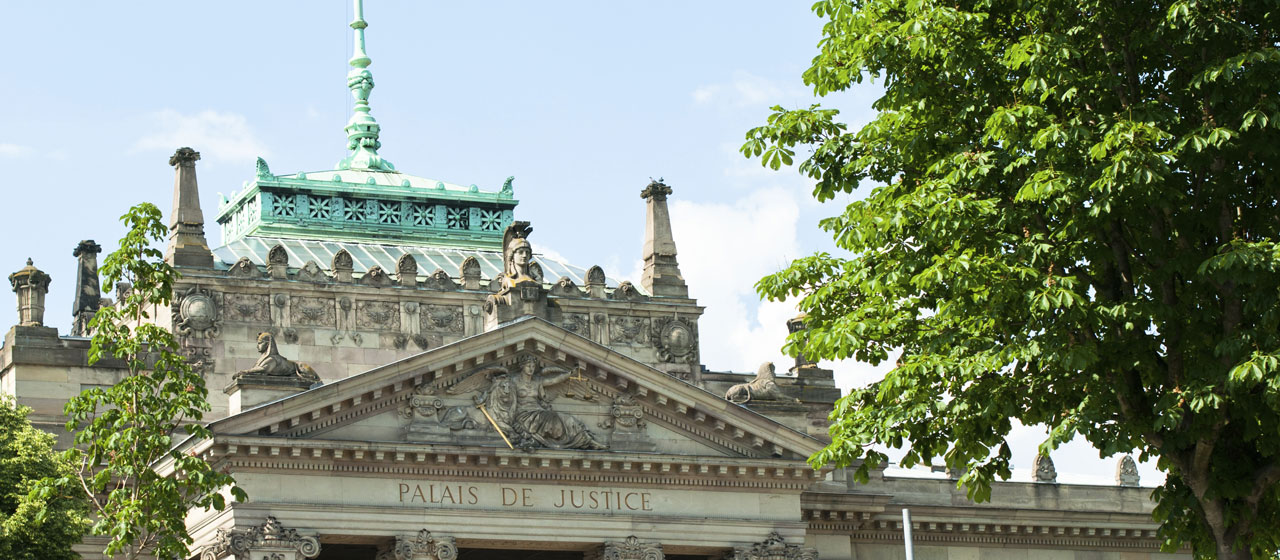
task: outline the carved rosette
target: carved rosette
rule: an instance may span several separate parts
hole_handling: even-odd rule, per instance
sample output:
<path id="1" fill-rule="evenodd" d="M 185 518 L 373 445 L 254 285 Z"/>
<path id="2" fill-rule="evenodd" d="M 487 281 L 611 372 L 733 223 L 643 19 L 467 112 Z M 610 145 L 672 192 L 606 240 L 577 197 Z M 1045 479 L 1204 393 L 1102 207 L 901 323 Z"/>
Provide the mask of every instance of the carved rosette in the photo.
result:
<path id="1" fill-rule="evenodd" d="M 818 560 L 817 549 L 787 544 L 777 532 L 773 532 L 763 542 L 745 547 L 736 547 L 731 551 L 725 554 L 724 560 Z"/>
<path id="2" fill-rule="evenodd" d="M 172 321 L 176 334 L 181 337 L 216 338 L 220 333 L 220 323 L 219 312 L 215 294 L 209 290 L 197 287 L 192 287 L 175 298 L 171 306 L 172 314 Z"/>
<path id="3" fill-rule="evenodd" d="M 251 558 L 279 558 L 283 560 L 297 560 L 317 557 L 320 551 L 319 541 L 313 536 L 302 536 L 294 529 L 285 528 L 274 516 L 268 516 L 262 525 L 250 528 L 219 529 L 213 543 L 205 547 L 201 553 L 201 560 L 220 560 L 230 558 L 238 560 L 247 560 Z"/>
<path id="4" fill-rule="evenodd" d="M 687 319 L 676 317 L 654 319 L 652 335 L 658 358 L 664 362 L 677 363 L 698 363 L 697 351 L 698 346 L 696 330 L 693 323 Z"/>
<path id="5" fill-rule="evenodd" d="M 599 547 L 585 555 L 585 560 L 664 560 L 665 556 L 661 544 L 656 542 L 641 542 L 635 535 L 626 537 L 623 541 L 607 541 Z"/>
<path id="6" fill-rule="evenodd" d="M 422 529 L 413 537 L 397 536 L 392 557 L 396 560 L 453 560 L 457 558 L 458 552 L 454 537 L 447 537 L 433 536 L 429 530 Z"/>

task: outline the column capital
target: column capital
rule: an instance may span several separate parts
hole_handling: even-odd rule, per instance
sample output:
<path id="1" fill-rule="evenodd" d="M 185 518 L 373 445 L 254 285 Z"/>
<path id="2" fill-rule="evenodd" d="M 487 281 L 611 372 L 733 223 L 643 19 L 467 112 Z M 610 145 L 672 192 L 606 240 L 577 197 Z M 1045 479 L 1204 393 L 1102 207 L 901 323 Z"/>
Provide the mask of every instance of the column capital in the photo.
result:
<path id="1" fill-rule="evenodd" d="M 218 529 L 213 543 L 202 549 L 200 560 L 250 560 L 264 557 L 282 560 L 301 560 L 313 558 L 319 555 L 320 545 L 317 537 L 300 535 L 295 529 L 285 528 L 274 516 L 268 516 L 262 525 L 246 528 Z"/>
<path id="2" fill-rule="evenodd" d="M 424 528 L 415 535 L 411 536 L 396 535 L 394 545 L 388 550 L 384 550 L 377 555 L 377 560 L 456 560 L 458 553 L 455 538 L 446 536 L 434 536 L 429 530 Z"/>
<path id="3" fill-rule="evenodd" d="M 607 541 L 586 555 L 586 560 L 664 560 L 665 556 L 661 544 L 657 542 L 641 542 L 636 536 L 632 535 L 621 541 Z"/>
<path id="4" fill-rule="evenodd" d="M 786 543 L 779 533 L 773 531 L 764 541 L 748 546 L 735 547 L 724 555 L 723 560 L 818 560 L 818 554 L 816 549 Z"/>

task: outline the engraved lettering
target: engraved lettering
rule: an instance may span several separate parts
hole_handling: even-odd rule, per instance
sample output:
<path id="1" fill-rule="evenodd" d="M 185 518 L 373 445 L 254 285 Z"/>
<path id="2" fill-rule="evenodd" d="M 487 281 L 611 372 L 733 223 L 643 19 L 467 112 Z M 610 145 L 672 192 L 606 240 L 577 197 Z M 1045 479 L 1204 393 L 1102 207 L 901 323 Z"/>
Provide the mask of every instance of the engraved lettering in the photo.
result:
<path id="1" fill-rule="evenodd" d="M 522 488 L 522 505 L 525 507 L 533 507 L 532 496 L 532 488 Z"/>
<path id="2" fill-rule="evenodd" d="M 474 486 L 468 487 L 469 501 L 468 503 L 471 505 L 476 505 L 479 501 L 478 492 L 478 488 Z"/>
<path id="3" fill-rule="evenodd" d="M 405 496 L 409 491 L 409 484 L 399 483 L 400 502 L 404 502 Z"/>
<path id="4" fill-rule="evenodd" d="M 515 488 L 503 487 L 501 488 L 502 500 L 502 506 L 511 506 L 516 505 L 519 496 Z"/>

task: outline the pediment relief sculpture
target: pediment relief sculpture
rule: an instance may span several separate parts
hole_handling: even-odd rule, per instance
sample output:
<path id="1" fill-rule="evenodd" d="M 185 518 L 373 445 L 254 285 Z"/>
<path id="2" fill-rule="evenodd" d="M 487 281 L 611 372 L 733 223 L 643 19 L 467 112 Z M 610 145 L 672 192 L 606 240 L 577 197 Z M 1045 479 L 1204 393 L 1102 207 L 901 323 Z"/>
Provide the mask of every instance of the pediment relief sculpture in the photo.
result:
<path id="1" fill-rule="evenodd" d="M 758 369 L 756 377 L 750 382 L 733 385 L 726 393 L 724 399 L 737 404 L 743 404 L 756 400 L 781 400 L 795 402 L 800 400 L 786 396 L 775 381 L 775 365 L 771 362 L 764 362 Z"/>
<path id="2" fill-rule="evenodd" d="M 580 418 L 555 408 L 555 402 L 562 397 L 588 401 L 595 400 L 597 394 L 584 379 L 574 377 L 570 370 L 557 366 L 542 366 L 536 357 L 528 355 L 519 358 L 517 371 L 501 367 L 483 368 L 470 374 L 446 390 L 446 395 L 469 395 L 487 423 L 514 447 L 529 449 L 541 448 L 606 449 L 607 445 L 595 436 Z"/>
<path id="3" fill-rule="evenodd" d="M 319 381 L 319 376 L 310 366 L 287 359 L 280 354 L 274 337 L 270 332 L 261 332 L 257 339 L 257 348 L 261 355 L 254 367 L 238 372 L 235 377 L 240 378 L 247 376 L 262 376 L 295 379 L 312 382 Z"/>

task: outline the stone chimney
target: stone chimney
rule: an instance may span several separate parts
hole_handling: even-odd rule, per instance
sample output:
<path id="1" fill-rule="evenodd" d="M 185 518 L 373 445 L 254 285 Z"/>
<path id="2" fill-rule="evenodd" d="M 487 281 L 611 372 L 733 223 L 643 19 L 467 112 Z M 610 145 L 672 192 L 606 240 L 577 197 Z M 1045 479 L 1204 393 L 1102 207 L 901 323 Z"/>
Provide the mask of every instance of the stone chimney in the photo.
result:
<path id="1" fill-rule="evenodd" d="M 168 162 L 175 167 L 175 178 L 173 204 L 173 210 L 171 214 L 170 236 L 165 258 L 168 263 L 176 267 L 205 268 L 213 268 L 213 256 L 208 246 L 204 231 L 204 219 L 200 206 L 195 167 L 195 162 L 200 159 L 200 154 L 188 147 L 178 149 Z"/>
<path id="2" fill-rule="evenodd" d="M 87 336 L 89 332 L 89 323 L 101 304 L 101 288 L 98 272 L 97 256 L 103 248 L 92 240 L 82 240 L 73 251 L 73 256 L 77 257 L 78 261 L 76 284 L 76 293 L 73 306 L 73 320 L 71 336 Z"/>
<path id="3" fill-rule="evenodd" d="M 673 237 L 666 199 L 673 191 L 659 179 L 652 182 L 642 190 L 641 197 L 647 201 L 645 241 L 643 250 L 644 266 L 641 284 L 652 296 L 661 297 L 688 298 L 688 289 L 678 267 L 676 246 Z"/>
<path id="4" fill-rule="evenodd" d="M 49 275 L 34 267 L 32 259 L 28 258 L 25 267 L 9 276 L 10 283 L 17 297 L 18 303 L 19 326 L 28 327 L 43 327 L 43 318 L 45 307 L 45 299 L 50 281 Z"/>

